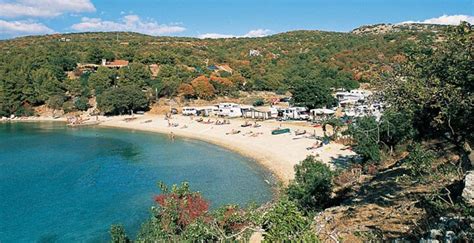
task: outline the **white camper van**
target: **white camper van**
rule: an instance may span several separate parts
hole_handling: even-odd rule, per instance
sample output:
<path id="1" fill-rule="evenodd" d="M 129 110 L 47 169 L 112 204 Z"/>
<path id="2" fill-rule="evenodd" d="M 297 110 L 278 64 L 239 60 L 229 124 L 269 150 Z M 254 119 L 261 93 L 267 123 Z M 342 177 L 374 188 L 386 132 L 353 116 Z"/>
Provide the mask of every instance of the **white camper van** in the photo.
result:
<path id="1" fill-rule="evenodd" d="M 219 116 L 234 117 L 241 117 L 242 115 L 241 106 L 237 104 L 233 103 L 220 103 L 218 106 L 219 109 L 218 114 Z"/>
<path id="2" fill-rule="evenodd" d="M 287 108 L 283 110 L 283 117 L 284 119 L 301 120 L 307 120 L 310 118 L 306 108 L 304 107 L 290 107 L 292 108 Z"/>

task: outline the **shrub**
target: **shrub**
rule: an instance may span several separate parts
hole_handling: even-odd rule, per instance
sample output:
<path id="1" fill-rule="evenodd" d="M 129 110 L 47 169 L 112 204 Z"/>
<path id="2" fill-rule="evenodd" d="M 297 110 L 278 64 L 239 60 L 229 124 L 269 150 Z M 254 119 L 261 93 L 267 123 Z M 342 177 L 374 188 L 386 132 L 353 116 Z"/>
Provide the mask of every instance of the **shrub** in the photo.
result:
<path id="1" fill-rule="evenodd" d="M 409 154 L 406 159 L 405 162 L 410 172 L 411 176 L 416 177 L 420 177 L 430 172 L 432 164 L 435 158 L 435 155 L 433 151 L 424 148 L 418 143 L 416 143 L 409 148 Z"/>
<path id="2" fill-rule="evenodd" d="M 171 191 L 162 183 L 159 184 L 163 194 L 155 197 L 155 201 L 159 206 L 157 210 L 157 217 L 159 217 L 163 224 L 163 229 L 169 233 L 179 233 L 192 223 L 197 219 L 203 217 L 208 212 L 209 204 L 201 195 L 199 192 L 190 192 L 189 185 L 186 181 L 179 186 L 174 185 Z"/>
<path id="3" fill-rule="evenodd" d="M 47 103 L 48 107 L 49 107 L 55 110 L 60 109 L 61 109 L 65 99 L 64 96 L 60 95 L 54 95 L 49 98 L 46 103 Z"/>
<path id="4" fill-rule="evenodd" d="M 356 144 L 354 147 L 355 152 L 363 157 L 365 161 L 378 162 L 380 161 L 379 136 L 379 125 L 374 117 L 363 117 L 361 118 L 357 118 L 355 122 L 351 124 L 346 132 L 348 134 L 353 138 Z"/>
<path id="5" fill-rule="evenodd" d="M 199 219 L 192 223 L 188 225 L 188 226 L 182 234 L 183 238 L 188 241 L 193 242 L 214 242 L 218 241 L 218 238 L 216 237 L 218 234 L 215 229 L 212 228 L 208 223 L 203 220 Z"/>
<path id="6" fill-rule="evenodd" d="M 260 98 L 258 99 L 253 102 L 253 106 L 263 106 L 264 104 L 264 103 L 263 99 Z"/>
<path id="7" fill-rule="evenodd" d="M 62 108 L 65 113 L 71 112 L 75 111 L 75 107 L 73 102 L 71 101 L 67 101 L 63 103 Z"/>
<path id="8" fill-rule="evenodd" d="M 294 87 L 292 91 L 293 97 L 292 102 L 294 105 L 307 107 L 312 109 L 325 106 L 332 107 L 336 102 L 334 97 L 332 97 L 330 88 L 322 82 L 314 81 L 305 81 L 303 82 L 298 82 Z"/>
<path id="9" fill-rule="evenodd" d="M 270 242 L 274 241 L 278 242 L 282 240 L 297 241 L 300 239 L 301 234 L 307 230 L 310 226 L 309 222 L 298 209 L 297 205 L 286 197 L 282 197 L 263 217 L 263 222 L 262 227 L 266 232 L 265 236 L 265 240 L 270 241 Z"/>
<path id="10" fill-rule="evenodd" d="M 81 111 L 85 111 L 90 108 L 89 102 L 87 98 L 85 97 L 80 97 L 75 100 L 74 105 L 76 108 L 77 109 Z"/>
<path id="11" fill-rule="evenodd" d="M 130 111 L 144 110 L 148 109 L 149 101 L 145 94 L 139 87 L 135 86 L 126 86 L 124 87 L 114 87 L 107 90 L 97 97 L 97 103 L 98 107 L 103 113 L 110 114 L 122 114 L 132 112 Z"/>
<path id="12" fill-rule="evenodd" d="M 413 125 L 413 113 L 408 111 L 400 112 L 395 112 L 390 110 L 386 110 L 381 118 L 380 125 L 380 139 L 385 145 L 389 146 L 391 151 L 392 151 L 394 147 L 412 139 L 416 134 L 416 130 Z"/>
<path id="13" fill-rule="evenodd" d="M 112 225 L 110 231 L 111 238 L 111 242 L 116 243 L 125 243 L 130 242 L 130 241 L 125 232 L 125 230 L 123 226 L 121 225 Z"/>
<path id="14" fill-rule="evenodd" d="M 212 99 L 215 95 L 216 90 L 215 90 L 214 86 L 210 83 L 210 79 L 204 76 L 200 76 L 190 82 L 195 92 L 195 95 L 199 98 L 208 100 Z"/>
<path id="15" fill-rule="evenodd" d="M 325 208 L 329 203 L 332 190 L 332 180 L 333 174 L 329 167 L 325 165 L 321 162 L 316 160 L 314 156 L 308 156 L 307 158 L 295 166 L 295 179 L 290 184 L 287 190 L 287 193 L 290 199 L 294 200 L 301 208 L 310 211 L 317 211 Z"/>

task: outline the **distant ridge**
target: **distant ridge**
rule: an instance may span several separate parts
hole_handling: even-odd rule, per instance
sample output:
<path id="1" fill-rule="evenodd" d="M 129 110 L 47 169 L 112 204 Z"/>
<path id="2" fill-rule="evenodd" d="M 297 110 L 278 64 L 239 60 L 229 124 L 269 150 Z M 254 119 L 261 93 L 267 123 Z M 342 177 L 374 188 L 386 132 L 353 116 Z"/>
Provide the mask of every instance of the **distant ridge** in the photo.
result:
<path id="1" fill-rule="evenodd" d="M 386 34 L 390 33 L 406 31 L 415 32 L 437 32 L 447 30 L 450 26 L 446 25 L 424 24 L 418 23 L 401 23 L 397 24 L 382 24 L 366 25 L 356 28 L 349 33 L 356 34 Z"/>

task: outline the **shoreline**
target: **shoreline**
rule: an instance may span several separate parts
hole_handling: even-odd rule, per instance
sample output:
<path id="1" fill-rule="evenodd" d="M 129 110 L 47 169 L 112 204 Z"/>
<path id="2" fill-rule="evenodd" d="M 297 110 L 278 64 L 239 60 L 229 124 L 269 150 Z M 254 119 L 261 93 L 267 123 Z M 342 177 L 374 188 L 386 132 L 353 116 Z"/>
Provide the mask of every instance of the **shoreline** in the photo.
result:
<path id="1" fill-rule="evenodd" d="M 288 123 L 271 120 L 258 122 L 261 126 L 257 128 L 251 127 L 240 127 L 247 120 L 240 118 L 230 119 L 231 124 L 225 125 L 206 124 L 197 122 L 194 118 L 174 114 L 170 122 L 179 125 L 175 127 L 169 126 L 163 115 L 135 115 L 131 121 L 123 121 L 133 116 L 122 116 L 100 117 L 100 124 L 94 126 L 151 132 L 165 134 L 179 137 L 199 140 L 222 147 L 254 160 L 265 169 L 271 173 L 273 177 L 286 186 L 294 177 L 294 166 L 304 159 L 309 155 L 314 155 L 320 160 L 331 167 L 336 168 L 332 160 L 341 157 L 354 155 L 353 151 L 343 150 L 344 146 L 333 142 L 318 149 L 307 150 L 306 148 L 313 146 L 315 139 L 309 138 L 309 134 L 323 135 L 322 129 L 310 126 L 306 123 L 292 122 Z M 65 118 L 32 117 L 25 119 L 15 119 L 10 122 L 46 122 L 50 121 L 65 122 Z M 271 135 L 271 131 L 279 127 L 290 128 L 291 133 L 276 135 Z M 294 130 L 307 130 L 307 135 L 295 136 Z M 209 118 L 214 122 L 223 118 Z M 239 130 L 239 134 L 227 134 Z"/>
<path id="2" fill-rule="evenodd" d="M 198 123 L 195 119 L 175 114 L 170 122 L 180 124 L 176 127 L 169 127 L 165 117 L 161 115 L 144 115 L 140 116 L 135 116 L 135 120 L 128 122 L 123 120 L 132 116 L 108 117 L 97 126 L 102 127 L 120 128 L 165 134 L 173 133 L 177 137 L 194 139 L 214 144 L 225 148 L 254 160 L 270 172 L 277 179 L 286 186 L 294 177 L 294 166 L 304 159 L 309 155 L 315 155 L 323 162 L 334 168 L 334 164 L 330 162 L 335 158 L 354 155 L 352 151 L 346 150 L 342 150 L 343 145 L 335 143 L 331 143 L 319 149 L 311 150 L 306 149 L 314 144 L 315 140 L 302 136 L 297 137 L 293 134 L 296 129 L 304 130 L 312 130 L 317 136 L 322 136 L 323 132 L 321 128 L 316 128 L 302 124 L 282 124 L 273 120 L 260 122 L 261 127 L 257 128 L 249 127 L 240 127 L 247 120 L 239 118 L 230 119 L 230 125 L 219 125 Z M 291 133 L 279 135 L 271 135 L 271 131 L 280 126 L 291 129 Z M 239 134 L 226 134 L 233 130 L 240 130 Z M 222 120 L 218 118 L 210 118 L 211 121 Z"/>

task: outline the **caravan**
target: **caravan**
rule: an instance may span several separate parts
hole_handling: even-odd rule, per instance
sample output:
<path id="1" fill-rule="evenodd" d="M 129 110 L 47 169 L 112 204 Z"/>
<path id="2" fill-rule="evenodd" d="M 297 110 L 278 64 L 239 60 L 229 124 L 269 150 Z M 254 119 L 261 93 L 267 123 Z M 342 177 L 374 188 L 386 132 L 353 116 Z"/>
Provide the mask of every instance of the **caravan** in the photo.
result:
<path id="1" fill-rule="evenodd" d="M 291 108 L 287 108 L 283 109 L 282 113 L 283 119 L 302 120 L 308 120 L 309 118 L 309 116 L 305 107 L 289 107 Z"/>
<path id="2" fill-rule="evenodd" d="M 183 107 L 182 110 L 182 114 L 185 116 L 193 116 L 197 115 L 197 109 L 194 107 Z"/>
<path id="3" fill-rule="evenodd" d="M 218 106 L 218 114 L 219 116 L 234 117 L 241 117 L 242 115 L 241 106 L 237 104 L 233 103 L 220 103 Z"/>

